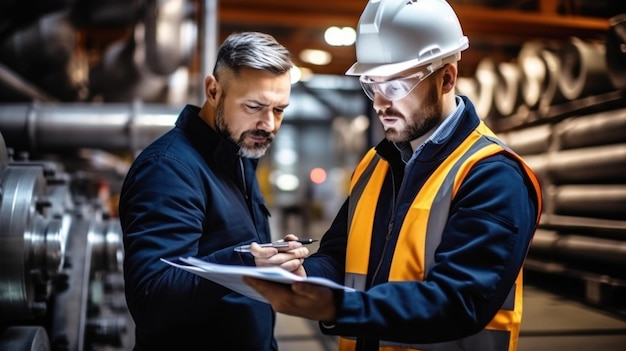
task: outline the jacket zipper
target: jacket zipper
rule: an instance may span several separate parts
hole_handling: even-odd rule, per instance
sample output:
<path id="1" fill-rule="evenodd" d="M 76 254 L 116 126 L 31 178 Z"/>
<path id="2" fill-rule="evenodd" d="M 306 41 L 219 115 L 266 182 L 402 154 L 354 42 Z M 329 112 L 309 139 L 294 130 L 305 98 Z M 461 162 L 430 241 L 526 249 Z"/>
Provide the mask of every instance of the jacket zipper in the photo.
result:
<path id="1" fill-rule="evenodd" d="M 247 189 L 246 180 L 245 171 L 242 159 L 240 157 L 239 159 L 240 169 L 242 178 L 243 190 L 244 196 L 247 201 L 248 199 L 248 193 Z"/>
<path id="2" fill-rule="evenodd" d="M 395 217 L 397 209 L 397 206 L 395 177 L 393 173 L 393 169 L 390 167 L 391 176 L 392 184 L 392 202 L 393 206 L 390 220 L 388 225 L 384 243 L 380 258 L 375 271 L 372 277 L 371 283 L 373 284 L 374 280 L 378 274 L 384 260 L 386 251 L 390 240 L 391 234 L 392 234 L 395 222 Z"/>

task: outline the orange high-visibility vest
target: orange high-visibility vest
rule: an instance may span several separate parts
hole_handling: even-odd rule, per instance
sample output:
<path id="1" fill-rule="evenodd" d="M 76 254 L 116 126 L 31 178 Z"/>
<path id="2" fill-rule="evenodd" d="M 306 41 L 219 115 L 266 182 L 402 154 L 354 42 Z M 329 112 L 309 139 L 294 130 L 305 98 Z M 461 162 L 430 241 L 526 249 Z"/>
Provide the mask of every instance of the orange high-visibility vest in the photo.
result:
<path id="1" fill-rule="evenodd" d="M 541 191 L 539 182 L 533 172 L 518 155 L 497 142 L 494 133 L 481 121 L 479 125 L 462 143 L 433 173 L 416 196 L 401 226 L 389 274 L 389 281 L 421 281 L 434 261 L 434 253 L 441 240 L 447 219 L 451 202 L 465 177 L 474 165 L 481 160 L 497 153 L 506 152 L 517 158 L 534 186 L 538 199 L 537 222 L 541 213 Z M 367 273 L 373 224 L 379 195 L 390 164 L 378 156 L 372 148 L 361 161 L 354 172 L 350 187 L 349 229 L 346 257 L 346 274 L 345 285 L 364 291 Z M 494 351 L 516 351 L 522 315 L 522 274 L 521 269 L 505 303 L 483 331 L 458 341 L 429 344 L 410 345 L 381 340 L 379 346 L 379 350 L 391 351 L 410 350 L 458 350 L 460 344 L 471 345 L 467 350 Z M 341 337 L 339 341 L 339 351 L 354 350 L 357 340 Z"/>

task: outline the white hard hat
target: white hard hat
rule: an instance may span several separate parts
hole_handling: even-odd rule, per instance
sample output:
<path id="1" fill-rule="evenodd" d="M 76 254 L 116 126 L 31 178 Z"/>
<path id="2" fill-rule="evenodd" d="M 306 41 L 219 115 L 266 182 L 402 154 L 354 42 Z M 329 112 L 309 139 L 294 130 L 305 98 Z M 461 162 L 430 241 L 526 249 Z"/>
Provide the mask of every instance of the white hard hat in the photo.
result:
<path id="1" fill-rule="evenodd" d="M 469 47 L 468 37 L 464 36 L 457 15 L 448 3 L 444 0 L 369 0 L 360 18 L 357 29 L 356 48 L 357 62 L 350 67 L 346 75 L 390 76 L 416 66 L 420 66 L 459 53 Z"/>

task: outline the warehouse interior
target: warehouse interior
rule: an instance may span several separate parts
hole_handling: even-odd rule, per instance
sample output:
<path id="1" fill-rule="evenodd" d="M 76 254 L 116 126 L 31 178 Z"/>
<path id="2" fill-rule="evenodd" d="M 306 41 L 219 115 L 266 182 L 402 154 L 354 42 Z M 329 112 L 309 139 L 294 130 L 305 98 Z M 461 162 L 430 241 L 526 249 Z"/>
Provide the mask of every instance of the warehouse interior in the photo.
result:
<path id="1" fill-rule="evenodd" d="M 229 33 L 250 30 L 270 33 L 291 51 L 301 79 L 293 83 L 291 103 L 275 142 L 260 164 L 258 177 L 273 212 L 274 236 L 293 231 L 320 238 L 344 198 L 351 170 L 364 151 L 382 137 L 377 119 L 356 78 L 343 75 L 356 59 L 353 43 L 328 43 L 327 29 L 354 28 L 367 1 L 193 0 L 0 0 L 0 297 L 0 350 L 132 350 L 133 326 L 125 305 L 121 267 L 123 252 L 116 200 L 128 167 L 140 150 L 171 127 L 183 105 L 203 103 L 202 78 L 211 72 L 216 47 Z M 457 93 L 471 97 L 484 121 L 535 169 L 543 184 L 544 210 L 524 270 L 527 295 L 519 350 L 569 350 L 575 347 L 622 351 L 626 345 L 626 2 L 606 0 L 450 0 L 471 43 L 460 60 Z M 276 333 L 281 350 L 335 350 L 336 340 L 320 334 L 316 323 L 280 315 Z M 322 54 L 322 62 L 312 60 L 306 53 Z"/>

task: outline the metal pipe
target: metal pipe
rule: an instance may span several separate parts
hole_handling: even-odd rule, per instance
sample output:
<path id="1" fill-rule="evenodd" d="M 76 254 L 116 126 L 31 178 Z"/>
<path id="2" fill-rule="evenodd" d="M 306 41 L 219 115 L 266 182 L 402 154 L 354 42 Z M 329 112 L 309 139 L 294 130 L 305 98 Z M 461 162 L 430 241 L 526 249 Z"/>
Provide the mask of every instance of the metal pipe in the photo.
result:
<path id="1" fill-rule="evenodd" d="M 497 78 L 496 77 L 496 71 L 494 59 L 487 57 L 481 60 L 478 65 L 475 74 L 479 89 L 477 94 L 478 98 L 474 104 L 479 115 L 485 118 L 489 117 L 492 113 L 494 96 Z"/>
<path id="2" fill-rule="evenodd" d="M 514 113 L 523 101 L 522 95 L 520 87 L 521 73 L 520 67 L 517 63 L 501 62 L 496 65 L 496 87 L 494 93 L 494 102 L 495 110 L 502 116 L 508 116 Z"/>
<path id="3" fill-rule="evenodd" d="M 553 128 L 550 124 L 538 125 L 540 126 L 531 127 L 506 133 L 499 134 L 499 137 L 509 145 L 516 152 L 521 155 L 537 154 L 548 151 L 552 141 Z"/>
<path id="4" fill-rule="evenodd" d="M 150 71 L 158 75 L 168 76 L 175 72 L 176 69 L 188 61 L 188 52 L 191 50 L 186 46 L 190 43 L 184 36 L 184 25 L 187 15 L 186 6 L 186 1 L 182 0 L 171 0 L 167 2 L 155 1 L 147 1 L 144 20 L 145 30 L 145 57 L 146 65 Z"/>
<path id="5" fill-rule="evenodd" d="M 556 138 L 560 149 L 571 149 L 581 147 L 596 145 L 604 145 L 626 141 L 626 108 L 617 109 L 569 119 L 559 123 L 556 127 L 557 136 Z"/>
<path id="6" fill-rule="evenodd" d="M 594 94 L 599 94 L 612 90 L 612 85 L 609 78 L 606 65 L 604 44 L 582 40 L 574 36 L 565 46 L 561 52 L 561 74 L 558 81 L 559 89 L 566 98 L 572 100 L 588 96 Z"/>
<path id="7" fill-rule="evenodd" d="M 567 185 L 552 187 L 549 191 L 554 213 L 562 215 L 577 215 L 585 217 L 622 219 L 626 218 L 626 185 Z"/>
<path id="8" fill-rule="evenodd" d="M 538 107 L 540 115 L 545 115 L 551 106 L 567 101 L 567 100 L 559 88 L 558 81 L 561 74 L 561 60 L 557 51 L 556 51 L 546 49 L 541 51 L 541 56 L 546 64 L 548 76 L 546 86 L 540 98 L 539 105 Z"/>
<path id="9" fill-rule="evenodd" d="M 626 177 L 626 144 L 615 144 L 561 151 L 548 154 L 547 165 L 550 178 L 557 183 L 572 183 L 593 181 L 595 183 L 617 181 L 622 182 Z"/>
<path id="10" fill-rule="evenodd" d="M 521 76 L 520 87 L 524 104 L 530 108 L 535 108 L 538 104 L 541 96 L 546 87 L 548 76 L 546 63 L 540 54 L 545 44 L 538 40 L 532 40 L 524 43 L 521 48 L 517 60 L 519 63 L 521 71 Z"/>
<path id="11" fill-rule="evenodd" d="M 200 25 L 200 41 L 202 45 L 200 52 L 201 58 L 201 74 L 198 94 L 200 104 L 205 100 L 204 82 L 204 78 L 208 75 L 212 74 L 213 67 L 214 67 L 217 54 L 218 22 L 217 12 L 218 4 L 218 0 L 205 0 L 201 2 L 202 4 L 202 8 L 201 15 L 203 16 Z"/>
<path id="12" fill-rule="evenodd" d="M 473 76 L 468 77 L 457 77 L 457 83 L 455 86 L 456 94 L 468 96 L 471 101 L 478 101 L 479 97 L 479 88 L 477 79 Z"/>
<path id="13" fill-rule="evenodd" d="M 581 261 L 589 260 L 622 266 L 626 264 L 626 242 L 602 238 L 588 237 L 572 234 L 562 234 L 555 231 L 538 229 L 534 236 L 529 254 L 534 255 L 547 255 L 568 260 Z"/>
<path id="14" fill-rule="evenodd" d="M 626 88 L 626 14 L 621 14 L 609 19 L 610 27 L 609 31 L 607 33 L 605 42 L 606 48 L 606 61 L 610 79 L 613 85 L 617 89 L 622 89 Z"/>
<path id="15" fill-rule="evenodd" d="M 91 148 L 109 151 L 138 151 L 172 127 L 181 109 L 180 106 L 135 103 L 125 104 L 106 104 L 102 105 L 77 103 L 59 104 L 16 104 L 0 105 L 0 131 L 4 137 L 6 145 L 17 151 L 28 151 L 33 153 L 45 151 L 47 153 L 83 148 Z"/>

